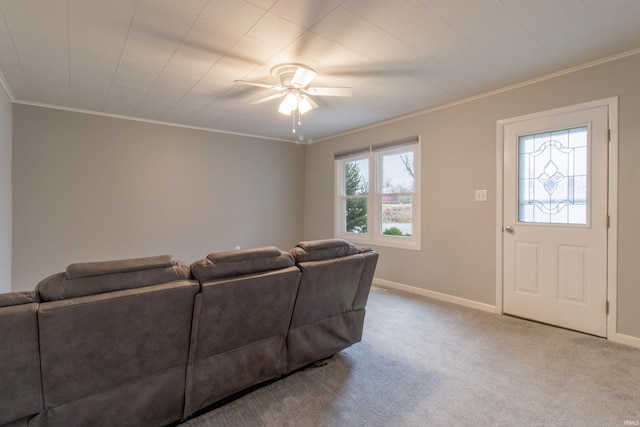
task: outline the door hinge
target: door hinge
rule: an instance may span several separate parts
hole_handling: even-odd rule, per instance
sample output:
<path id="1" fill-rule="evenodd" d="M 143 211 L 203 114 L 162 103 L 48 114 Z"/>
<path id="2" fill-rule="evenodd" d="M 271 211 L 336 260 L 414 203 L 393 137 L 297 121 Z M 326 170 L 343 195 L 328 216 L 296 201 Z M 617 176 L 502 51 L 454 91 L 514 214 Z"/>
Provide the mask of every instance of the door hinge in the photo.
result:
<path id="1" fill-rule="evenodd" d="M 611 130 L 609 129 L 607 129 L 607 142 L 609 143 L 611 140 Z"/>
<path id="2" fill-rule="evenodd" d="M 606 220 L 606 228 L 609 229 L 610 227 L 610 217 L 611 216 L 607 215 Z"/>
<path id="3" fill-rule="evenodd" d="M 606 301 L 606 314 L 609 314 L 609 301 Z"/>

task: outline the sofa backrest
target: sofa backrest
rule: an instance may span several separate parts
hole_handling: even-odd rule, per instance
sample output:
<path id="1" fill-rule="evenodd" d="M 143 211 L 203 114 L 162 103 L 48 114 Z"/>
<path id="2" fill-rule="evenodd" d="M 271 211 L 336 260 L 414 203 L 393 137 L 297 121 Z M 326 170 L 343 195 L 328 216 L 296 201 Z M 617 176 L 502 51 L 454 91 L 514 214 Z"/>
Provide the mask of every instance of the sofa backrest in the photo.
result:
<path id="1" fill-rule="evenodd" d="M 51 301 L 72 298 L 147 286 L 179 280 L 186 280 L 190 278 L 190 271 L 189 266 L 170 255 L 97 262 L 78 263 L 69 265 L 65 272 L 52 275 L 41 281 L 35 288 L 40 301 Z"/>
<path id="2" fill-rule="evenodd" d="M 339 258 L 360 253 L 360 249 L 351 243 L 343 239 L 334 238 L 332 239 L 327 239 L 299 242 L 291 251 L 296 263 L 325 260 Z"/>
<path id="3" fill-rule="evenodd" d="M 286 335 L 301 272 L 295 266 L 294 259 L 290 254 L 270 245 L 270 247 L 214 253 L 208 255 L 206 259 L 194 262 L 191 267 L 195 278 L 201 281 L 202 305 L 200 313 L 200 323 L 197 328 L 199 335 L 197 350 L 199 358 L 233 349 L 275 334 Z"/>
<path id="4" fill-rule="evenodd" d="M 0 294 L 0 308 L 7 307 L 22 305 L 27 304 L 34 303 L 38 302 L 36 293 L 33 291 L 25 291 L 23 292 L 13 292 Z"/>
<path id="5" fill-rule="evenodd" d="M 41 302 L 38 312 L 44 405 L 44 410 L 38 421 L 46 425 L 163 425 L 181 419 L 184 407 L 184 396 L 194 299 L 200 288 L 198 282 L 190 279 L 189 267 L 170 256 L 109 262 L 77 264 L 68 267 L 66 272 L 45 280 L 38 285 L 39 295 L 48 302 Z"/>
<path id="6" fill-rule="evenodd" d="M 194 277 L 201 282 L 222 278 L 232 277 L 275 270 L 288 267 L 295 265 L 293 257 L 288 253 L 282 251 L 274 246 L 267 246 L 267 247 L 228 251 L 224 251 L 211 253 L 204 259 L 195 262 L 190 266 Z"/>
<path id="7" fill-rule="evenodd" d="M 278 377 L 283 373 L 285 364 L 284 344 L 288 329 L 301 272 L 295 266 L 293 256 L 272 246 L 262 248 L 213 253 L 191 265 L 193 275 L 201 281 L 202 290 L 196 300 L 185 410 L 185 415 L 189 415 L 232 394 L 262 382 Z"/>
<path id="8" fill-rule="evenodd" d="M 302 278 L 296 306 L 293 316 L 291 329 L 325 318 L 355 309 L 364 308 L 375 269 L 377 254 L 368 248 L 360 249 L 351 243 L 340 238 L 300 242 L 291 251 L 297 265 L 302 270 Z"/>
<path id="9" fill-rule="evenodd" d="M 6 424 L 30 417 L 40 412 L 42 405 L 42 395 L 41 391 L 37 313 L 38 305 L 35 292 L 14 292 L 0 295 L 0 335 L 2 342 L 0 349 L 0 425 Z"/>
<path id="10" fill-rule="evenodd" d="M 361 249 L 342 239 L 327 239 L 299 243 L 291 252 L 302 275 L 287 341 L 288 361 L 287 372 L 294 370 L 307 364 L 332 355 L 356 342 L 360 341 L 364 318 L 364 310 L 377 261 L 378 254 L 367 248 Z"/>

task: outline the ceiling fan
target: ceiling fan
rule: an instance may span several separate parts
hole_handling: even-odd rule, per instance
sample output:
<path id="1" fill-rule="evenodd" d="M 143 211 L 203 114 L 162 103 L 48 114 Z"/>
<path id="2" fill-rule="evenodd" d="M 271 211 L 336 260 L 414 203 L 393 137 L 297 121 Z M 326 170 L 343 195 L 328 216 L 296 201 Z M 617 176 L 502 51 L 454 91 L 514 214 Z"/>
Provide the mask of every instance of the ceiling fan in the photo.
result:
<path id="1" fill-rule="evenodd" d="M 280 104 L 278 111 L 283 114 L 288 115 L 292 115 L 293 125 L 293 133 L 296 133 L 295 122 L 295 113 L 297 113 L 298 119 L 298 125 L 301 125 L 301 115 L 319 106 L 311 99 L 311 96 L 320 96 L 348 97 L 352 95 L 353 91 L 351 87 L 313 87 L 309 85 L 317 74 L 315 70 L 305 65 L 299 64 L 282 64 L 271 69 L 271 75 L 280 81 L 280 85 L 242 80 L 234 80 L 234 83 L 238 83 L 253 86 L 276 90 L 278 93 L 253 101 L 252 104 L 258 104 L 280 98 L 284 98 Z"/>

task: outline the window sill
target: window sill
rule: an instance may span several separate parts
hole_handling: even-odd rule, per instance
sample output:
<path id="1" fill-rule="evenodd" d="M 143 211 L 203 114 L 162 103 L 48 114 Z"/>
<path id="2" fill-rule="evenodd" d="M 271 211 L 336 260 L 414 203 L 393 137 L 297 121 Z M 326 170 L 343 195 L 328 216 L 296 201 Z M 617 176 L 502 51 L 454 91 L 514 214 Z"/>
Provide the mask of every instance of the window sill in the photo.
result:
<path id="1" fill-rule="evenodd" d="M 421 246 L 419 240 L 416 240 L 399 237 L 386 237 L 372 238 L 356 233 L 336 233 L 335 237 L 341 238 L 358 245 L 364 245 L 379 246 L 411 250 L 421 250 Z"/>

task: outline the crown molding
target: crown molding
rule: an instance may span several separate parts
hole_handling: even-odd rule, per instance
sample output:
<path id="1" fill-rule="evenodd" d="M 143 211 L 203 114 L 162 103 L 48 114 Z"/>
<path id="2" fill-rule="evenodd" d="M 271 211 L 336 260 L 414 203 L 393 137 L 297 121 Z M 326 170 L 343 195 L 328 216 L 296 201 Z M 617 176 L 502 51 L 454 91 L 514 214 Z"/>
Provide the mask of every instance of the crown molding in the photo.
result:
<path id="1" fill-rule="evenodd" d="M 508 86 L 476 95 L 470 97 L 422 110 L 412 113 L 361 127 L 315 140 L 313 143 L 324 141 L 370 129 L 404 120 L 429 113 L 445 109 L 495 95 L 535 84 L 558 77 L 628 57 L 640 54 L 640 48 L 628 51 L 583 64 L 558 71 Z"/>

